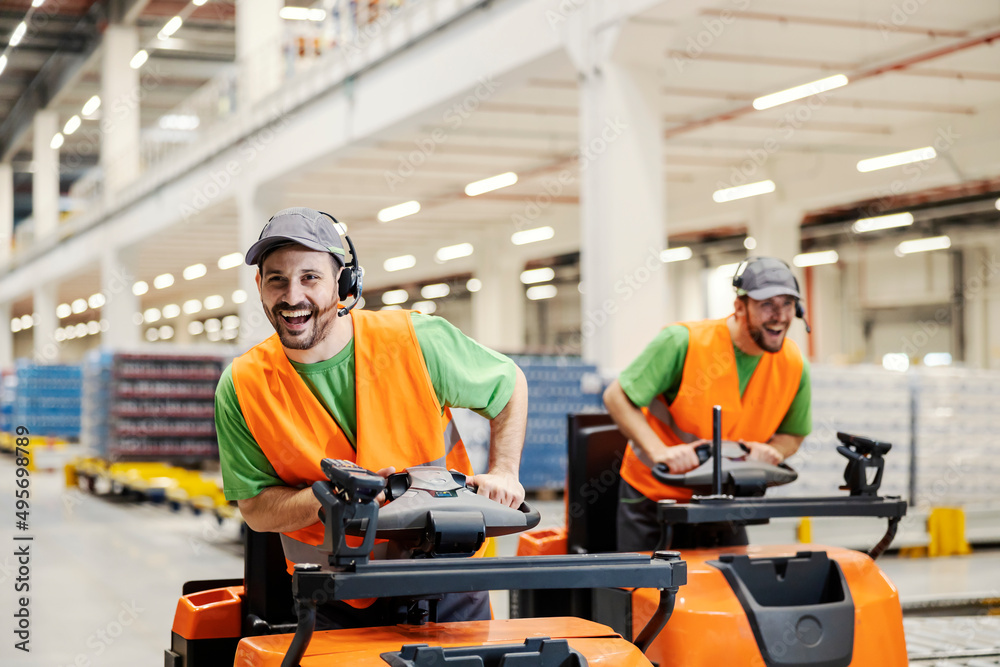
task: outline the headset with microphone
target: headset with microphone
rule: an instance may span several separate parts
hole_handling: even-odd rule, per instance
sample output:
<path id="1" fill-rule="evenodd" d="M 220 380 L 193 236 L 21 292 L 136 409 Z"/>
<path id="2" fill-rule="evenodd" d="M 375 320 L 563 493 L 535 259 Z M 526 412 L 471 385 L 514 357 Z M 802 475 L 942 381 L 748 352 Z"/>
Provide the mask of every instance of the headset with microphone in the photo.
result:
<path id="1" fill-rule="evenodd" d="M 339 308 L 337 312 L 339 318 L 345 316 L 360 302 L 363 288 L 363 270 L 359 264 L 357 252 L 349 236 L 344 232 L 343 237 L 349 249 L 351 256 L 350 262 L 345 262 L 344 271 L 341 272 L 338 284 L 338 299 L 342 302 L 349 297 L 353 297 L 354 301 L 347 306 Z M 335 217 L 327 212 L 318 211 L 332 220 L 339 234 L 343 227 Z"/>
<path id="2" fill-rule="evenodd" d="M 759 257 L 748 257 L 738 264 L 732 283 L 733 287 L 738 290 L 742 289 L 743 285 L 743 274 L 750 263 L 765 258 Z M 811 328 L 806 318 L 805 310 L 800 298 L 796 298 L 795 303 L 795 316 L 803 321 L 807 334 L 811 334 Z M 802 294 L 797 279 L 788 264 L 779 258 L 770 258 L 781 262 L 788 269 L 794 283 L 796 292 Z"/>

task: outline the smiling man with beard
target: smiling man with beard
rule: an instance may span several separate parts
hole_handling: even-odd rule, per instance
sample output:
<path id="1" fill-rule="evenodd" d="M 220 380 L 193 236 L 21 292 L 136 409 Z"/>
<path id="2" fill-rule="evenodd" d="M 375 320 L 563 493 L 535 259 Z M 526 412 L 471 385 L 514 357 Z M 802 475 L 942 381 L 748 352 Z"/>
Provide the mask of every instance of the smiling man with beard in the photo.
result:
<path id="1" fill-rule="evenodd" d="M 324 537 L 311 484 L 326 477 L 319 468 L 322 458 L 347 459 L 385 476 L 396 470 L 424 464 L 442 465 L 469 475 L 479 494 L 517 508 L 525 495 L 517 476 L 527 416 L 527 385 L 523 374 L 511 360 L 476 343 L 442 318 L 404 310 L 375 312 L 343 306 L 340 301 L 360 296 L 360 270 L 354 257 L 346 267 L 344 248 L 332 216 L 307 208 L 290 208 L 274 215 L 246 256 L 246 264 L 257 267 L 256 280 L 264 312 L 277 333 L 239 357 L 224 371 L 216 392 L 216 421 L 225 496 L 238 502 L 244 521 L 257 532 L 280 532 L 287 561 L 326 563 L 318 548 Z M 470 408 L 491 421 L 489 471 L 475 475 L 451 417 L 450 407 Z M 318 628 L 381 625 L 387 609 L 370 600 L 321 607 Z M 438 620 L 479 620 L 491 617 L 487 593 L 448 594 L 438 605 Z"/>
<path id="2" fill-rule="evenodd" d="M 749 458 L 775 464 L 794 454 L 811 428 L 811 393 L 808 364 L 793 341 L 785 338 L 795 317 L 804 317 L 798 283 L 787 264 L 773 257 L 749 258 L 738 267 L 733 283 L 737 293 L 733 314 L 724 319 L 681 323 L 666 327 L 605 391 L 603 402 L 629 443 L 622 464 L 617 529 L 619 551 L 653 550 L 657 545 L 661 531 L 656 516 L 656 500 L 690 498 L 692 492 L 659 484 L 652 475 L 651 468 L 664 462 L 672 473 L 684 473 L 699 466 L 695 448 L 712 438 L 712 406 L 722 405 L 722 439 L 740 441 Z M 746 544 L 745 529 L 724 523 L 675 527 L 671 548 L 691 548 Z"/>

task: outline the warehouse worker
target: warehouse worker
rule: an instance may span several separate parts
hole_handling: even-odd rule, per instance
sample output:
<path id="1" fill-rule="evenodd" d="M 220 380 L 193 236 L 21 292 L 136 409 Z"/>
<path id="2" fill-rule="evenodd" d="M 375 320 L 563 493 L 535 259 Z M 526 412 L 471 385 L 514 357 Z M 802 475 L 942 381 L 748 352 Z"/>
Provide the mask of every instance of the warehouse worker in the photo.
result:
<path id="1" fill-rule="evenodd" d="M 656 548 L 661 532 L 655 511 L 658 499 L 690 499 L 691 491 L 663 485 L 653 478 L 650 468 L 663 462 L 674 475 L 690 471 L 699 465 L 695 448 L 712 438 L 712 406 L 722 405 L 722 439 L 741 441 L 750 459 L 777 464 L 794 454 L 811 428 L 811 394 L 808 364 L 793 341 L 785 338 L 794 317 L 804 318 L 798 283 L 787 264 L 777 258 L 757 257 L 741 262 L 733 281 L 737 294 L 734 313 L 723 319 L 681 323 L 666 327 L 604 392 L 604 403 L 629 443 L 621 467 L 620 497 L 617 520 L 618 551 L 642 551 Z M 672 548 L 692 548 L 746 544 L 746 529 L 724 523 L 674 527 Z"/>
<path id="2" fill-rule="evenodd" d="M 361 297 L 361 272 L 350 238 L 351 262 L 346 264 L 344 247 L 332 216 L 307 208 L 289 208 L 274 214 L 246 255 L 246 264 L 258 267 L 256 279 L 264 312 L 277 333 L 239 357 L 224 371 L 216 392 L 216 420 L 225 496 L 236 501 L 247 524 L 256 531 L 281 532 L 286 558 L 292 562 L 327 563 L 315 547 L 323 542 L 323 526 L 318 520 L 319 503 L 309 485 L 325 478 L 319 466 L 323 458 L 346 459 L 384 475 L 422 464 L 444 465 L 470 475 L 473 471 L 447 407 L 468 407 L 491 420 L 489 472 L 470 477 L 479 494 L 516 508 L 525 496 L 517 475 L 526 426 L 527 387 L 524 375 L 511 360 L 474 342 L 445 320 L 411 311 L 370 311 L 341 306 L 348 296 Z M 445 596 L 438 606 L 440 620 L 478 620 L 490 618 L 486 592 Z M 324 609 L 330 627 L 379 624 L 377 604 L 361 610 L 357 601 L 350 607 L 337 603 Z"/>

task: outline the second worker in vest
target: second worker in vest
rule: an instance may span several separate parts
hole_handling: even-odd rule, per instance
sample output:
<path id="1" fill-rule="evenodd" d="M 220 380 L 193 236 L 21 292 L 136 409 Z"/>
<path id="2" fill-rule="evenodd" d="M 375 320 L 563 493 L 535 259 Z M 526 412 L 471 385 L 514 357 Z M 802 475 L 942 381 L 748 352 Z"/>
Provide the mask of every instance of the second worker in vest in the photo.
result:
<path id="1" fill-rule="evenodd" d="M 524 375 L 511 360 L 472 341 L 444 319 L 409 311 L 351 310 L 340 303 L 360 293 L 360 272 L 351 240 L 349 262 L 333 217 L 308 208 L 291 208 L 275 213 L 246 255 L 246 264 L 258 267 L 256 279 L 264 312 L 277 333 L 236 359 L 224 372 L 216 393 L 216 421 L 226 499 L 237 501 L 245 522 L 256 531 L 281 533 L 286 559 L 292 562 L 325 562 L 315 548 L 323 542 L 323 527 L 318 520 L 319 503 L 309 486 L 325 477 L 320 468 L 322 458 L 346 459 L 384 475 L 422 464 L 444 465 L 470 475 L 473 471 L 448 407 L 470 408 L 491 420 L 489 471 L 470 478 L 480 494 L 517 508 L 525 495 L 517 475 L 526 426 L 527 387 Z M 351 606 L 336 602 L 319 610 L 324 627 L 381 625 L 383 613 L 377 601 L 352 601 Z M 486 592 L 448 595 L 438 604 L 439 620 L 482 620 L 491 617 Z"/>
<path id="2" fill-rule="evenodd" d="M 656 500 L 690 498 L 691 491 L 661 484 L 652 476 L 651 467 L 664 462 L 677 475 L 699 466 L 695 447 L 712 439 L 712 406 L 722 406 L 722 439 L 743 442 L 749 458 L 776 464 L 794 454 L 811 428 L 811 394 L 808 364 L 795 343 L 785 337 L 795 317 L 804 317 L 798 284 L 787 264 L 777 258 L 751 258 L 739 266 L 733 282 L 737 294 L 733 314 L 723 319 L 681 323 L 666 327 L 605 391 L 603 402 L 629 443 L 621 467 L 620 497 L 617 520 L 617 547 L 619 551 L 653 550 L 657 546 L 661 533 L 656 514 Z M 746 544 L 746 529 L 724 523 L 674 527 L 670 548 L 694 548 Z"/>

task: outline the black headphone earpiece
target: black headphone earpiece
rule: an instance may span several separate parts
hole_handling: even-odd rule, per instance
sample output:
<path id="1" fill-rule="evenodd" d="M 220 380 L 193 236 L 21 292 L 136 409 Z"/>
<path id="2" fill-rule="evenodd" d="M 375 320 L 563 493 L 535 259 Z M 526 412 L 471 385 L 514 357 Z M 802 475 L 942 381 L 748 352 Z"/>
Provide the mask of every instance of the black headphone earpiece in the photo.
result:
<path id="1" fill-rule="evenodd" d="M 353 302 L 348 306 L 343 307 L 338 310 L 338 316 L 345 316 L 360 302 L 363 286 L 363 271 L 359 265 L 358 256 L 354 245 L 349 236 L 345 233 L 343 237 L 347 244 L 351 257 L 350 263 L 345 261 L 344 271 L 341 272 L 338 284 L 338 299 L 343 301 L 350 297 L 354 298 Z M 339 221 L 327 212 L 319 212 L 330 218 L 336 225 L 340 225 Z"/>

